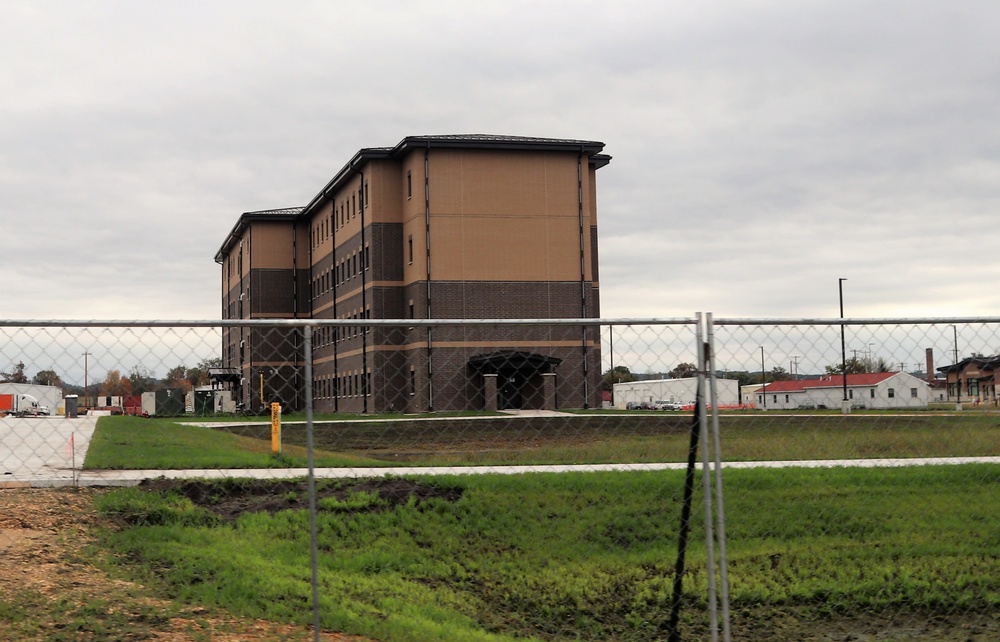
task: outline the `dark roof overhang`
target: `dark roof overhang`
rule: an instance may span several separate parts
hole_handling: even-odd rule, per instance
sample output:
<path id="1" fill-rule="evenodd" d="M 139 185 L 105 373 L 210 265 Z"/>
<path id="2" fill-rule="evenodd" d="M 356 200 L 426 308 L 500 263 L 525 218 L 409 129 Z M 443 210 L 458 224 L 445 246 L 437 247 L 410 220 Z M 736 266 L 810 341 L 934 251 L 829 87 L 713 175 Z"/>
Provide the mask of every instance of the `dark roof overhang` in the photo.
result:
<path id="1" fill-rule="evenodd" d="M 969 364 L 976 364 L 981 370 L 992 371 L 1000 368 L 1000 356 L 990 356 L 988 357 L 970 357 L 963 359 L 957 363 L 936 368 L 936 371 L 946 373 L 964 370 Z"/>
<path id="2" fill-rule="evenodd" d="M 215 262 L 221 264 L 224 258 L 240 240 L 250 223 L 258 221 L 280 221 L 295 222 L 304 210 L 303 207 L 286 208 L 265 210 L 243 213 L 229 233 L 215 256 Z"/>
<path id="3" fill-rule="evenodd" d="M 236 368 L 209 368 L 208 371 L 209 376 L 212 381 L 223 382 L 239 382 L 241 378 L 240 374 Z"/>
<path id="4" fill-rule="evenodd" d="M 453 134 L 439 135 L 408 136 L 393 147 L 361 148 L 311 200 L 305 207 L 278 209 L 244 213 L 230 232 L 215 256 L 215 262 L 221 264 L 224 258 L 239 241 L 249 224 L 255 221 L 270 221 L 285 220 L 293 222 L 309 216 L 349 179 L 360 172 L 360 168 L 369 161 L 402 157 L 416 150 L 436 148 L 520 150 L 570 152 L 586 155 L 590 166 L 599 169 L 609 164 L 613 157 L 602 153 L 605 143 L 596 141 L 483 134 Z"/>
<path id="5" fill-rule="evenodd" d="M 604 147 L 604 142 L 595 141 L 482 134 L 453 134 L 449 135 L 434 135 L 408 136 L 393 147 L 363 148 L 318 192 L 303 210 L 300 216 L 308 216 L 345 182 L 359 172 L 359 168 L 368 161 L 380 159 L 399 158 L 417 150 L 437 148 L 470 149 L 488 149 L 571 152 L 583 154 L 588 157 L 588 163 L 598 169 L 610 163 L 612 156 L 601 153 Z"/>
<path id="6" fill-rule="evenodd" d="M 549 372 L 561 363 L 561 359 L 554 357 L 539 354 L 520 351 L 498 351 L 492 353 L 477 355 L 471 358 L 468 363 L 471 368 L 488 373 L 494 373 L 509 370 L 528 370 Z"/>

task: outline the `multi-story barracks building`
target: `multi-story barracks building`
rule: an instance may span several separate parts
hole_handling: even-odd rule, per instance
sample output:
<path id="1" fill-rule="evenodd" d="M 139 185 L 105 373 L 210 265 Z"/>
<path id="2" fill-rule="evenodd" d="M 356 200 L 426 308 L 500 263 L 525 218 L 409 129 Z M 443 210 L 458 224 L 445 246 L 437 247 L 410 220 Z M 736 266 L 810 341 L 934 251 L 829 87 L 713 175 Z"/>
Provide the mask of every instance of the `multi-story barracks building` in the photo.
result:
<path id="1" fill-rule="evenodd" d="M 224 319 L 578 319 L 599 317 L 596 171 L 611 162 L 602 142 L 487 135 L 408 136 L 395 146 L 360 149 L 305 207 L 242 213 L 214 258 L 222 266 L 222 313 Z M 313 337 L 312 363 L 314 407 L 317 412 L 417 412 L 480 409 L 538 409 L 600 407 L 600 335 L 598 327 L 480 325 L 418 326 L 316 327 Z M 296 410 L 304 405 L 302 329 L 226 328 L 223 333 L 223 362 L 237 397 L 254 410 L 276 399 Z"/>

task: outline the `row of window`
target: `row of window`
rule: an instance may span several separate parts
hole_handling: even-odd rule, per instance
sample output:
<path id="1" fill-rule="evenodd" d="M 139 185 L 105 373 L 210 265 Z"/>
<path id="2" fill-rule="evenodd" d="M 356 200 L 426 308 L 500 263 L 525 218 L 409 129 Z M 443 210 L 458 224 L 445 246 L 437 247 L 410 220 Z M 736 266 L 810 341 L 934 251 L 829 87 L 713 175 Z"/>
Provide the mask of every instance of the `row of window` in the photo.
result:
<path id="1" fill-rule="evenodd" d="M 320 327 L 315 329 L 314 336 L 314 344 L 317 348 L 331 345 L 340 341 L 349 339 L 366 334 L 370 333 L 372 327 L 368 326 L 338 326 L 336 327 Z M 354 320 L 371 318 L 371 309 L 365 310 L 364 314 L 358 313 L 340 317 L 342 319 L 349 319 Z"/>
<path id="2" fill-rule="evenodd" d="M 362 271 L 367 271 L 371 267 L 369 246 L 365 246 L 340 261 L 333 267 L 325 270 L 312 279 L 312 298 L 316 298 L 334 288 L 344 284 L 361 275 Z"/>
<path id="3" fill-rule="evenodd" d="M 966 380 L 965 394 L 974 397 L 978 397 L 980 394 L 980 382 L 977 380 Z M 957 396 L 961 388 L 961 382 L 952 382 L 948 384 L 949 396 Z M 991 393 L 991 387 L 985 384 L 982 391 L 984 395 L 989 396 Z"/>
<path id="4" fill-rule="evenodd" d="M 242 261 L 243 257 L 242 252 L 242 241 L 241 243 L 241 248 L 236 258 L 232 257 L 231 255 L 227 255 L 225 263 L 227 267 L 228 275 L 230 278 L 237 274 L 242 273 Z"/>
<path id="5" fill-rule="evenodd" d="M 244 318 L 244 310 L 243 306 L 244 298 L 241 294 L 238 300 L 229 300 L 227 304 L 227 316 L 224 318 L 232 319 L 236 318 L 237 319 Z"/>
<path id="6" fill-rule="evenodd" d="M 910 398 L 919 398 L 918 388 L 914 388 L 910 388 Z M 887 388 L 887 398 L 896 398 L 895 389 L 890 387 L 891 388 Z M 876 388 L 870 388 L 870 398 L 874 399 L 876 396 Z M 848 396 L 850 400 L 854 400 L 854 390 L 851 388 L 848 392 Z M 784 394 L 784 403 L 790 403 L 790 394 Z M 773 402 L 778 403 L 778 394 L 772 394 Z"/>
<path id="7" fill-rule="evenodd" d="M 356 218 L 360 209 L 368 207 L 369 201 L 368 183 L 364 182 L 363 188 L 359 188 L 356 193 L 352 192 L 350 198 L 346 197 L 338 203 L 334 203 L 332 217 L 320 219 L 311 229 L 311 240 L 313 249 L 327 240 L 335 229 L 339 229 L 347 224 L 349 220 Z"/>
<path id="8" fill-rule="evenodd" d="M 314 394 L 317 399 L 342 398 L 347 398 L 365 396 L 370 396 L 372 388 L 371 383 L 371 374 L 370 370 L 363 375 L 357 372 L 349 374 L 316 378 L 313 383 Z"/>

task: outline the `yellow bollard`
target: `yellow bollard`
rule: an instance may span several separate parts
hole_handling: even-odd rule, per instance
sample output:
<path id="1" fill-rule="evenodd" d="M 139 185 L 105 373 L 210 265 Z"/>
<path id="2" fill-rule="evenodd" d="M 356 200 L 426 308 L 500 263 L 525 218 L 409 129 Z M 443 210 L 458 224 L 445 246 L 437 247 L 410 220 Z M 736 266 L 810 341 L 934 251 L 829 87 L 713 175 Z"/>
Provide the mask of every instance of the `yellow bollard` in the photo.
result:
<path id="1" fill-rule="evenodd" d="M 281 454 L 281 405 L 277 402 L 271 402 L 271 431 L 272 453 L 274 455 Z"/>

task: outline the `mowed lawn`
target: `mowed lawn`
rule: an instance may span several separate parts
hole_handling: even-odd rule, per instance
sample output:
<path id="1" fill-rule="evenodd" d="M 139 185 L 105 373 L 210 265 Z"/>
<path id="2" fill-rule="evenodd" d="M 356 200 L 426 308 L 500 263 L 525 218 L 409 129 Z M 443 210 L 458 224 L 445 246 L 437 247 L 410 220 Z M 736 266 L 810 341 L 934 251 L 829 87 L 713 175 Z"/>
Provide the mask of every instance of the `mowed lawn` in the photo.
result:
<path id="1" fill-rule="evenodd" d="M 553 418 L 434 418 L 393 417 L 315 422 L 316 466 L 458 465 L 559 464 L 678 462 L 686 461 L 692 416 L 674 413 L 623 413 Z M 954 415 L 925 412 L 912 414 L 839 415 L 823 414 L 792 416 L 762 413 L 723 415 L 720 420 L 723 459 L 729 461 L 1000 456 L 1000 416 L 981 413 Z M 266 422 L 251 424 L 231 422 L 212 429 L 170 419 L 146 419 L 131 417 L 101 417 L 84 464 L 89 469 L 300 467 L 306 464 L 306 428 L 303 422 L 288 420 L 282 428 L 282 456 L 271 456 L 271 426 Z"/>

